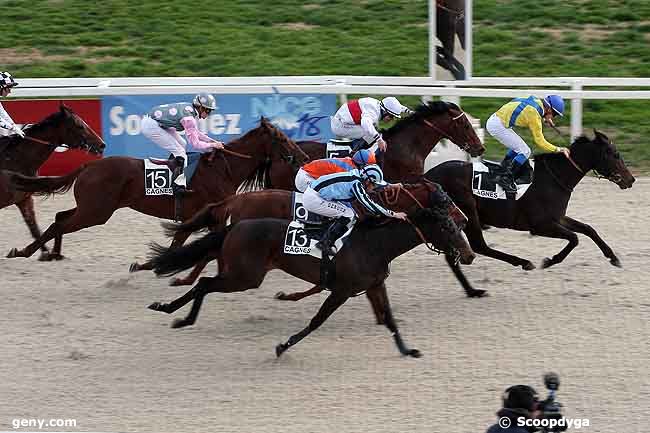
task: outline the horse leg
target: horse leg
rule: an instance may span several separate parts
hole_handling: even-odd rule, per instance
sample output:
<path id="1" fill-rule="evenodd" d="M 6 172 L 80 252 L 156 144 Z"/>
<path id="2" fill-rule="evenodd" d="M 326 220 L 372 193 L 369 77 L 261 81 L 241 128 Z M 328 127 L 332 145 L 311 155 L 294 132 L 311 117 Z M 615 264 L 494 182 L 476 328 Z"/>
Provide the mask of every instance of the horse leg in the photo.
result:
<path id="1" fill-rule="evenodd" d="M 321 286 L 317 285 L 310 289 L 302 292 L 295 292 L 287 294 L 282 291 L 276 293 L 274 298 L 278 300 L 291 301 L 298 301 L 306 297 L 322 292 L 324 290 Z"/>
<path id="2" fill-rule="evenodd" d="M 29 257 L 36 252 L 39 248 L 50 240 L 62 235 L 96 225 L 101 225 L 108 221 L 113 212 L 111 208 L 98 209 L 96 208 L 92 209 L 95 213 L 91 213 L 90 210 L 84 210 L 79 207 L 72 209 L 57 213 L 54 223 L 50 225 L 40 238 L 22 250 L 12 249 L 7 256 L 8 258 L 19 257 Z"/>
<path id="3" fill-rule="evenodd" d="M 276 356 L 279 357 L 288 349 L 292 346 L 296 344 L 324 323 L 333 312 L 346 302 L 349 297 L 348 292 L 337 291 L 332 292 L 321 306 L 317 314 L 313 317 L 308 326 L 296 334 L 292 335 L 285 343 L 278 344 L 276 347 Z"/>
<path id="4" fill-rule="evenodd" d="M 366 296 L 371 305 L 371 307 L 375 316 L 377 326 L 378 325 L 385 325 L 385 306 L 387 302 L 387 295 L 386 288 L 384 284 L 380 286 L 374 287 L 371 289 L 366 291 Z"/>
<path id="5" fill-rule="evenodd" d="M 19 209 L 28 228 L 32 236 L 35 240 L 39 239 L 42 234 L 37 224 L 35 214 L 33 198 L 30 194 L 23 200 L 14 204 L 19 208 Z M 41 258 L 49 252 L 47 247 L 45 245 L 41 246 L 42 253 Z"/>
<path id="6" fill-rule="evenodd" d="M 174 236 L 170 248 L 176 248 L 183 245 L 184 243 L 189 237 L 191 233 L 177 232 Z M 146 263 L 140 264 L 137 262 L 132 263 L 129 268 L 129 272 L 135 272 L 143 270 L 152 270 L 153 268 L 151 261 L 147 261 Z"/>
<path id="7" fill-rule="evenodd" d="M 195 266 L 188 276 L 184 278 L 175 278 L 170 282 L 170 286 L 177 286 L 190 285 L 194 283 L 200 274 L 210 261 L 211 260 L 206 258 L 200 262 L 195 265 Z"/>
<path id="8" fill-rule="evenodd" d="M 448 264 L 457 279 L 463 287 L 467 296 L 470 297 L 482 297 L 488 295 L 486 290 L 478 289 L 473 288 L 471 284 L 467 279 L 462 271 L 458 262 L 453 257 L 446 253 L 445 257 Z"/>
<path id="9" fill-rule="evenodd" d="M 54 239 L 54 246 L 52 252 L 44 257 L 43 255 L 38 259 L 42 261 L 61 260 L 65 257 L 61 254 L 62 244 L 62 234 L 57 234 Z M 71 216 L 75 211 L 75 209 L 71 209 L 66 211 L 60 212 L 55 216 L 55 221 L 61 221 Z"/>
<path id="10" fill-rule="evenodd" d="M 474 205 L 467 208 L 461 208 L 468 217 L 468 222 L 464 231 L 467 236 L 469 242 L 472 249 L 475 253 L 506 262 L 514 266 L 520 266 L 525 270 L 530 270 L 535 269 L 535 265 L 528 260 L 493 249 L 489 247 L 484 239 L 478 214 Z"/>
<path id="11" fill-rule="evenodd" d="M 610 259 L 610 263 L 615 266 L 622 267 L 621 262 L 610 247 L 599 236 L 595 229 L 588 225 L 564 215 L 560 220 L 561 225 L 574 232 L 580 233 L 585 235 L 592 239 L 596 245 L 600 248 L 605 257 Z"/>
<path id="12" fill-rule="evenodd" d="M 570 243 L 557 254 L 550 258 L 544 258 L 542 264 L 542 268 L 547 268 L 563 261 L 568 255 L 578 244 L 578 239 L 577 235 L 557 222 L 550 222 L 542 226 L 531 229 L 530 233 L 534 235 L 553 238 L 565 239 Z"/>
<path id="13" fill-rule="evenodd" d="M 214 292 L 227 293 L 242 292 L 249 289 L 254 289 L 262 285 L 266 271 L 262 268 L 251 268 L 254 269 L 262 269 L 252 273 L 250 269 L 243 272 L 232 273 L 219 275 L 215 277 L 202 277 L 197 285 L 191 290 L 194 301 L 192 308 L 187 316 L 183 319 L 176 319 L 172 324 L 172 328 L 181 328 L 194 324 L 201 308 L 205 295 Z M 180 298 L 185 298 L 186 294 Z"/>
<path id="14" fill-rule="evenodd" d="M 160 311 L 165 313 L 170 314 L 176 311 L 188 303 L 194 298 L 197 291 L 202 290 L 205 286 L 209 285 L 210 281 L 216 277 L 204 277 L 199 280 L 196 286 L 195 286 L 183 295 L 180 297 L 169 303 L 155 302 L 149 305 L 148 308 L 155 311 Z"/>
<path id="15" fill-rule="evenodd" d="M 421 353 L 416 349 L 409 349 L 405 344 L 398 329 L 392 313 L 392 311 L 386 291 L 385 283 L 381 283 L 381 285 L 376 287 L 377 289 L 383 291 L 384 297 L 384 303 L 383 307 L 384 313 L 384 322 L 386 326 L 392 334 L 399 351 L 402 355 L 416 357 L 421 357 Z M 376 289 L 374 288 L 370 290 Z"/>

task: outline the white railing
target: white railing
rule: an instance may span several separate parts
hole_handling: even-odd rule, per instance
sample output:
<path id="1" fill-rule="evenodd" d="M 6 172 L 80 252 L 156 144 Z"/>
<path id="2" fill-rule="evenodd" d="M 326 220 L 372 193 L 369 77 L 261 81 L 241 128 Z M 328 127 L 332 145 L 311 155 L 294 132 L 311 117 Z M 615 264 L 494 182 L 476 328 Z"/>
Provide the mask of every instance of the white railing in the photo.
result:
<path id="1" fill-rule="evenodd" d="M 207 91 L 218 94 L 315 93 L 344 95 L 351 94 L 437 96 L 448 98 L 475 97 L 490 97 L 509 98 L 532 95 L 543 96 L 551 91 L 571 101 L 571 136 L 576 137 L 582 133 L 582 99 L 650 99 L 650 90 L 584 90 L 588 87 L 603 87 L 614 88 L 625 87 L 650 88 L 650 78 L 612 78 L 566 77 L 543 78 L 529 77 L 477 78 L 464 81 L 435 81 L 428 77 L 364 76 L 332 75 L 328 76 L 227 77 L 171 77 L 19 79 L 20 86 L 14 89 L 12 96 L 21 98 L 36 97 L 65 97 L 119 95 L 170 94 L 192 93 Z"/>

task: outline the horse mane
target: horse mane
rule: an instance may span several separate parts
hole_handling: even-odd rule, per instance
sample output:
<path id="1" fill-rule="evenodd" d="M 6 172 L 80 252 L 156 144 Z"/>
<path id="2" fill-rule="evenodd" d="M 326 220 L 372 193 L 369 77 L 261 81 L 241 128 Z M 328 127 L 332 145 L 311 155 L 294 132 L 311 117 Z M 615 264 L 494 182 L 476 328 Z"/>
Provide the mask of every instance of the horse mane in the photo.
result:
<path id="1" fill-rule="evenodd" d="M 249 192 L 258 189 L 267 189 L 271 188 L 270 172 L 271 166 L 271 159 L 266 159 L 259 164 L 255 169 L 241 184 L 239 188 L 239 192 Z"/>
<path id="2" fill-rule="evenodd" d="M 581 135 L 575 139 L 569 148 L 573 151 L 577 147 L 584 144 L 592 143 L 594 141 L 590 139 L 585 135 Z M 558 153 L 540 153 L 538 154 L 534 154 L 534 159 L 537 161 L 542 161 L 548 159 L 552 159 L 562 155 Z"/>
<path id="3" fill-rule="evenodd" d="M 67 115 L 67 113 L 61 110 L 57 110 L 57 111 L 49 115 L 42 120 L 34 124 L 30 124 L 24 128 L 24 132 L 37 133 L 50 128 L 55 127 L 60 124 L 61 121 L 64 120 Z"/>
<path id="4" fill-rule="evenodd" d="M 454 108 L 460 110 L 460 109 L 457 105 L 443 101 L 432 101 L 426 104 L 421 104 L 415 109 L 414 113 L 400 120 L 390 128 L 382 131 L 383 133 L 390 134 L 395 134 L 417 122 L 428 117 L 445 113 Z"/>

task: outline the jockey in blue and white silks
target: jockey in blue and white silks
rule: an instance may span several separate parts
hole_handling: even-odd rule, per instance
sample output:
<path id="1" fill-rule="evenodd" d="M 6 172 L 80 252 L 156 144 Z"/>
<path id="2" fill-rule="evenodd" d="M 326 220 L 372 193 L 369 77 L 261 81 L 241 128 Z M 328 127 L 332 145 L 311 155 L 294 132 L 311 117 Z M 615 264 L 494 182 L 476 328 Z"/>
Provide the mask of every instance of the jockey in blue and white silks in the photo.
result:
<path id="1" fill-rule="evenodd" d="M 333 255 L 332 244 L 338 237 L 344 233 L 350 220 L 356 218 L 356 214 L 348 203 L 355 199 L 367 209 L 374 214 L 405 220 L 407 216 L 404 212 L 394 212 L 385 208 L 371 199 L 366 192 L 366 186 L 372 184 L 383 186 L 388 185 L 383 179 L 383 172 L 377 164 L 370 164 L 361 169 L 355 169 L 345 172 L 336 173 L 323 176 L 313 181 L 305 191 L 303 197 L 303 206 L 307 211 L 335 219 L 334 223 L 327 230 L 317 245 L 325 254 Z"/>

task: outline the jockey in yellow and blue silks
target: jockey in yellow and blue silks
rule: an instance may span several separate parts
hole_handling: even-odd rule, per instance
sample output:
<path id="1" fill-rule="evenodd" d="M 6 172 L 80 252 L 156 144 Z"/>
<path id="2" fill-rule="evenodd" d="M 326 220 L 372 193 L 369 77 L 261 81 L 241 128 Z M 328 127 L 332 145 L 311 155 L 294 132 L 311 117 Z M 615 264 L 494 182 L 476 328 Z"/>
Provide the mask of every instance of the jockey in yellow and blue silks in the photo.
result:
<path id="1" fill-rule="evenodd" d="M 514 182 L 531 153 L 531 149 L 519 135 L 513 131 L 512 127 L 529 127 L 535 142 L 543 151 L 564 153 L 568 157 L 570 152 L 567 148 L 555 146 L 547 141 L 542 132 L 542 121 L 554 127 L 553 118 L 564 115 L 564 101 L 559 95 L 550 95 L 544 98 L 539 98 L 532 96 L 525 98 L 516 98 L 504 105 L 487 120 L 486 127 L 487 131 L 496 139 L 509 149 L 503 163 L 505 170 L 504 174 L 499 177 L 498 181 L 505 191 L 514 193 L 517 189 Z"/>

